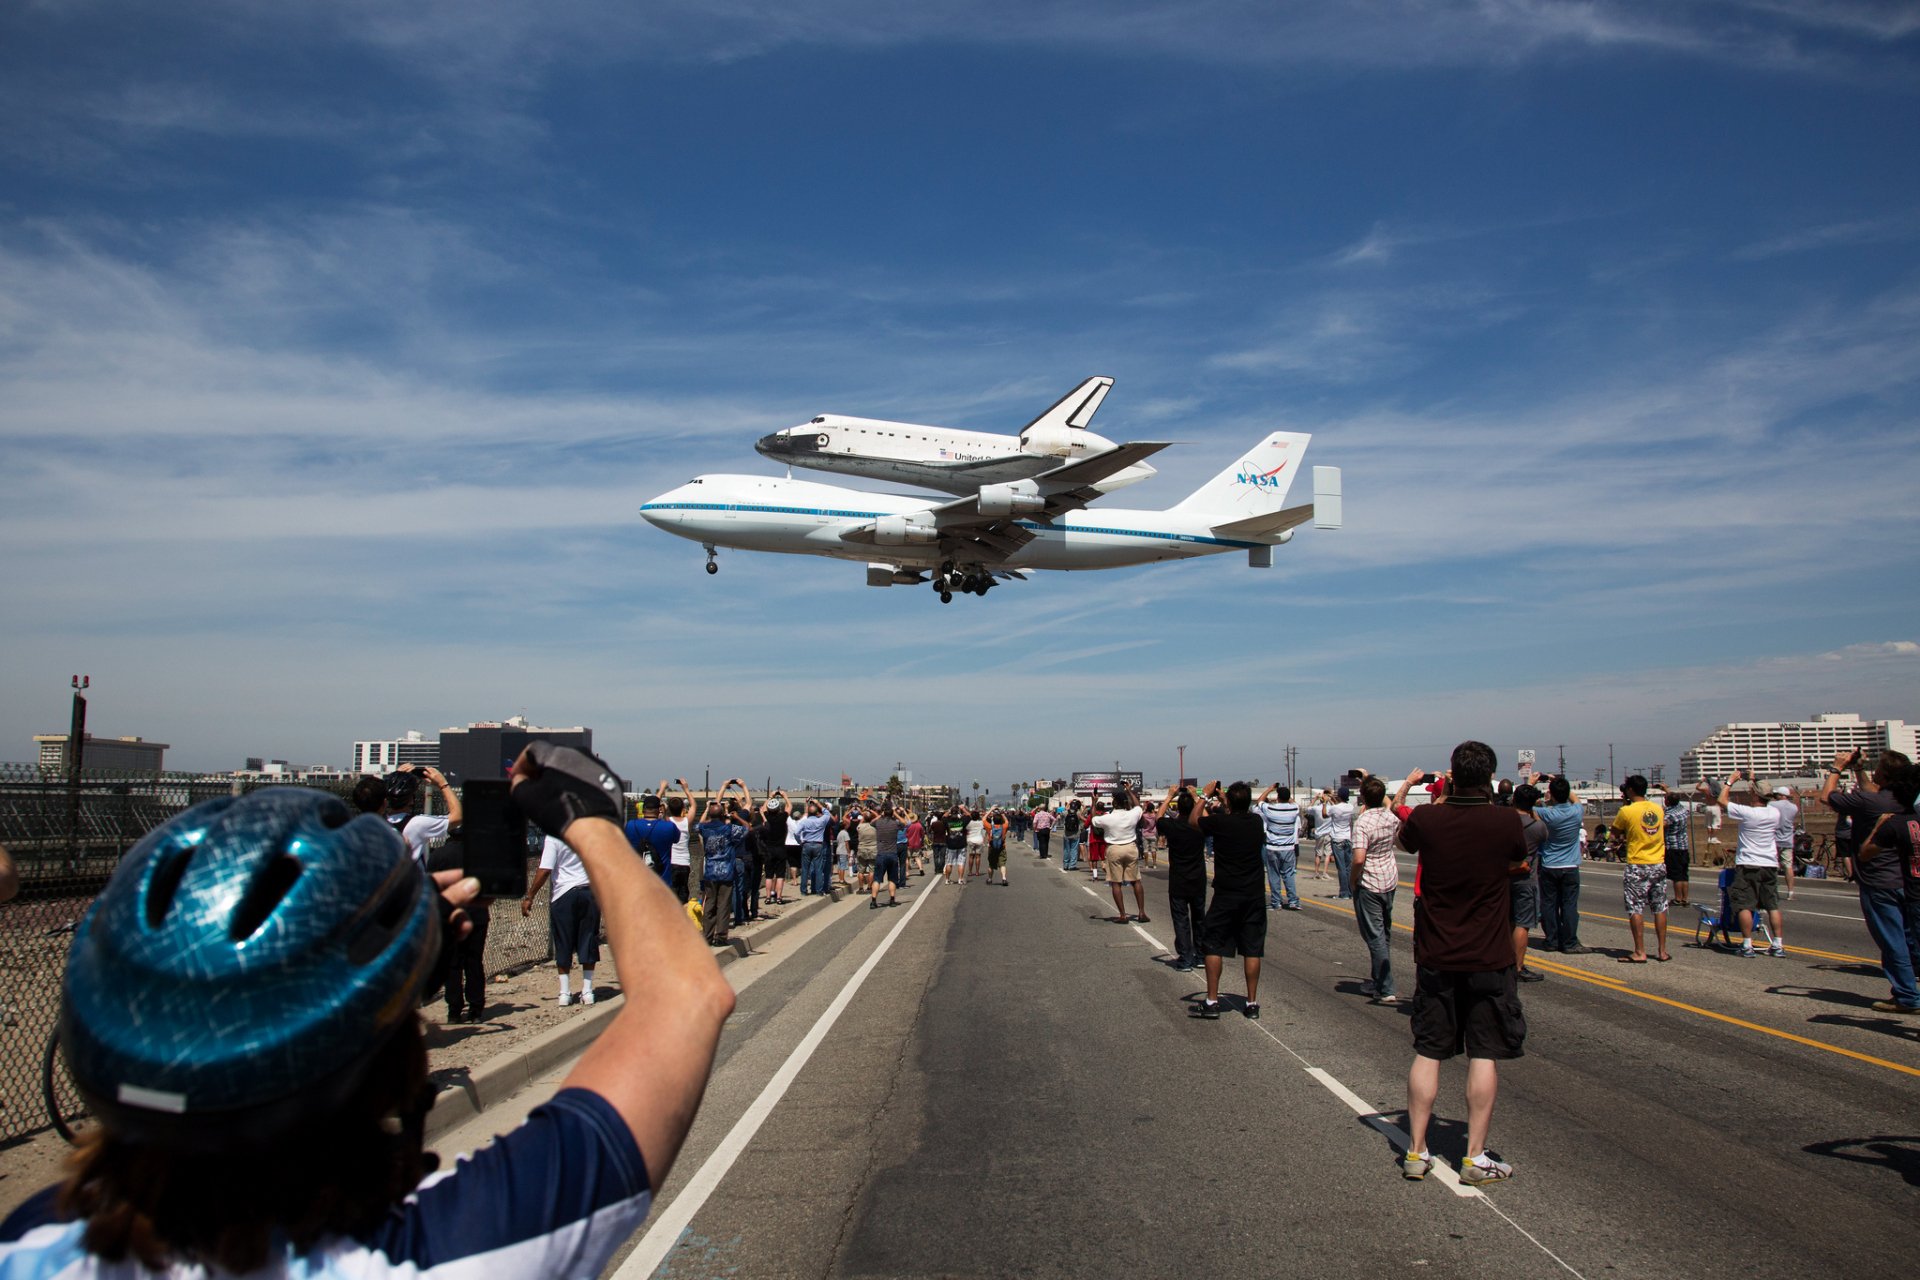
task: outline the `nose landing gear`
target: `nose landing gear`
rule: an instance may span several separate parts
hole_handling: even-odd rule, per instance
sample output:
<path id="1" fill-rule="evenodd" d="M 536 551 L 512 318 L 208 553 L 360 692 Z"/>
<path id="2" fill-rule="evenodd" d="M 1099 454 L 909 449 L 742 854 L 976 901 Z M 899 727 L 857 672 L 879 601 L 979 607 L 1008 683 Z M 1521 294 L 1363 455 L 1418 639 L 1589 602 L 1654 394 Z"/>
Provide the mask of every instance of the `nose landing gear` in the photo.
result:
<path id="1" fill-rule="evenodd" d="M 716 557 L 716 546 L 712 544 L 703 544 L 707 557 L 705 567 L 706 572 L 710 575 L 718 573 L 718 567 Z"/>

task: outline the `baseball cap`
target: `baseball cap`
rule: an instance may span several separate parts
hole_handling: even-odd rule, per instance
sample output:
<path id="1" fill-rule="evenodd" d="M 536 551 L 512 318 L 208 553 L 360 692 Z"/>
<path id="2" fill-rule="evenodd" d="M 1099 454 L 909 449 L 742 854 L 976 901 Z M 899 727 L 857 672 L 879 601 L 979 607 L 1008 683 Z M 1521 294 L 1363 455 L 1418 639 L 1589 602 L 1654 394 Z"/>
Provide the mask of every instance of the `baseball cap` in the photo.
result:
<path id="1" fill-rule="evenodd" d="M 1776 796 L 1789 797 L 1792 793 L 1790 788 L 1780 784 L 1772 789 L 1772 794 Z"/>

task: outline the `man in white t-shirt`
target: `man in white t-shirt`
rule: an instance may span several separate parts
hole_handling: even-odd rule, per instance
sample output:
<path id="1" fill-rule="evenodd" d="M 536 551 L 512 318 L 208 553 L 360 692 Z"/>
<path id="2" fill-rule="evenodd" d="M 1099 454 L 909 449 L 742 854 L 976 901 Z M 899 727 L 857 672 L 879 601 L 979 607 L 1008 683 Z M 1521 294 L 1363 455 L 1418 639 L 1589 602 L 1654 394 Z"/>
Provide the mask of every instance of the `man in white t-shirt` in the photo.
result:
<path id="1" fill-rule="evenodd" d="M 444 839 L 463 819 L 462 802 L 442 772 L 431 766 L 418 766 L 408 763 L 381 779 L 365 774 L 357 781 L 351 799 L 359 811 L 378 814 L 402 837 L 415 861 L 424 866 L 432 843 Z M 416 812 L 422 778 L 436 787 L 447 810 L 445 816 L 428 816 Z"/>
<path id="2" fill-rule="evenodd" d="M 691 794 L 685 779 L 675 779 L 681 794 L 665 798 L 666 817 L 677 829 L 677 836 L 670 852 L 670 882 L 677 899 L 683 904 L 689 901 L 691 894 L 691 864 L 689 835 L 693 805 Z M 663 782 L 657 794 L 664 795 L 666 789 Z"/>
<path id="3" fill-rule="evenodd" d="M 1144 907 L 1144 885 L 1140 878 L 1137 832 L 1143 812 L 1129 788 L 1123 785 L 1116 790 L 1111 810 L 1097 814 L 1092 821 L 1106 843 L 1105 864 L 1116 910 L 1115 922 L 1126 923 L 1130 918 L 1125 908 L 1124 890 L 1127 883 L 1132 885 L 1136 908 L 1135 918 L 1140 922 L 1150 922 Z"/>
<path id="4" fill-rule="evenodd" d="M 1774 834 L 1776 853 L 1784 871 L 1787 887 L 1787 897 L 1790 901 L 1794 891 L 1795 875 L 1793 854 L 1800 809 L 1793 799 L 1793 792 L 1789 787 L 1782 785 L 1773 788 L 1769 806 L 1781 815 Z"/>
<path id="5" fill-rule="evenodd" d="M 1350 869 L 1352 860 L 1352 825 L 1356 812 L 1347 788 L 1343 786 L 1337 790 L 1335 804 L 1321 804 L 1320 817 L 1327 825 L 1331 843 L 1331 850 L 1339 886 L 1338 898 L 1349 898 Z"/>
<path id="6" fill-rule="evenodd" d="M 1737 769 L 1720 789 L 1716 804 L 1740 824 L 1734 878 L 1729 888 L 1729 905 L 1739 918 L 1743 938 L 1740 954 L 1749 959 L 1756 954 L 1751 943 L 1755 911 L 1764 910 L 1774 938 L 1768 954 L 1779 958 L 1786 955 L 1777 883 L 1780 862 L 1774 837 L 1782 814 L 1751 792 L 1741 792 L 1744 803 L 1732 801 L 1733 787 L 1743 776 Z"/>
<path id="7" fill-rule="evenodd" d="M 599 911 L 584 865 L 576 852 L 561 839 L 550 835 L 545 838 L 537 874 L 521 904 L 523 917 L 528 916 L 538 891 L 551 876 L 553 884 L 549 902 L 549 927 L 559 986 L 558 1004 L 566 1006 L 577 1002 L 570 988 L 571 968 L 576 957 L 582 965 L 582 986 L 577 1003 L 584 1005 L 594 1004 L 593 976 L 598 957 Z"/>

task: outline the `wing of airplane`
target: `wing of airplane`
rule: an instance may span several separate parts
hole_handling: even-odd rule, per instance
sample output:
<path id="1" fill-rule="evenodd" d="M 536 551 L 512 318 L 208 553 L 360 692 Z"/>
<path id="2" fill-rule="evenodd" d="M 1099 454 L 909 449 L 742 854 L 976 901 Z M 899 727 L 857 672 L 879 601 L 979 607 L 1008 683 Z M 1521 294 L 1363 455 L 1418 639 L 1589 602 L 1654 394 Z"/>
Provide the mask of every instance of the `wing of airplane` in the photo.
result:
<path id="1" fill-rule="evenodd" d="M 990 565 L 1005 560 L 1035 536 L 1022 521 L 1046 523 L 1067 512 L 1082 509 L 1099 496 L 1098 482 L 1168 447 L 1168 442 L 1136 442 L 1121 445 L 1109 452 L 1053 468 L 1027 481 L 983 486 L 977 492 L 931 508 L 913 517 L 914 525 L 933 530 L 943 553 L 954 560 L 967 559 Z M 870 544 L 879 541 L 879 520 L 850 529 L 841 535 L 843 541 Z"/>

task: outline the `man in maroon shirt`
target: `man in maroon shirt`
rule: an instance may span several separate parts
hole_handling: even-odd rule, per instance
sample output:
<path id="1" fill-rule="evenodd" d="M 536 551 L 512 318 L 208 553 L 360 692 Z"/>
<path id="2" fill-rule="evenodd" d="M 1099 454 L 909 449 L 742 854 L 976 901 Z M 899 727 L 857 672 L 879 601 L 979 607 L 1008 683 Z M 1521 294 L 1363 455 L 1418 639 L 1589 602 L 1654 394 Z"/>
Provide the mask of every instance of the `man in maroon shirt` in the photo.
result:
<path id="1" fill-rule="evenodd" d="M 1409 1146 L 1401 1165 L 1407 1179 L 1422 1179 L 1433 1165 L 1425 1140 L 1438 1089 L 1440 1063 L 1464 1051 L 1468 1057 L 1468 1147 L 1461 1180 L 1477 1186 L 1510 1178 L 1513 1169 L 1485 1148 L 1497 1087 L 1497 1060 L 1521 1057 L 1526 1028 L 1516 988 L 1510 913 L 1510 880 L 1526 871 L 1527 849 L 1519 813 L 1493 804 L 1491 784 L 1496 756 L 1487 744 L 1467 740 L 1453 750 L 1450 783 L 1443 801 L 1414 809 L 1400 827 L 1398 842 L 1418 858 L 1419 892 L 1415 899 L 1414 940 L 1417 984 L 1411 1012 L 1416 1055 L 1409 1077 Z"/>

